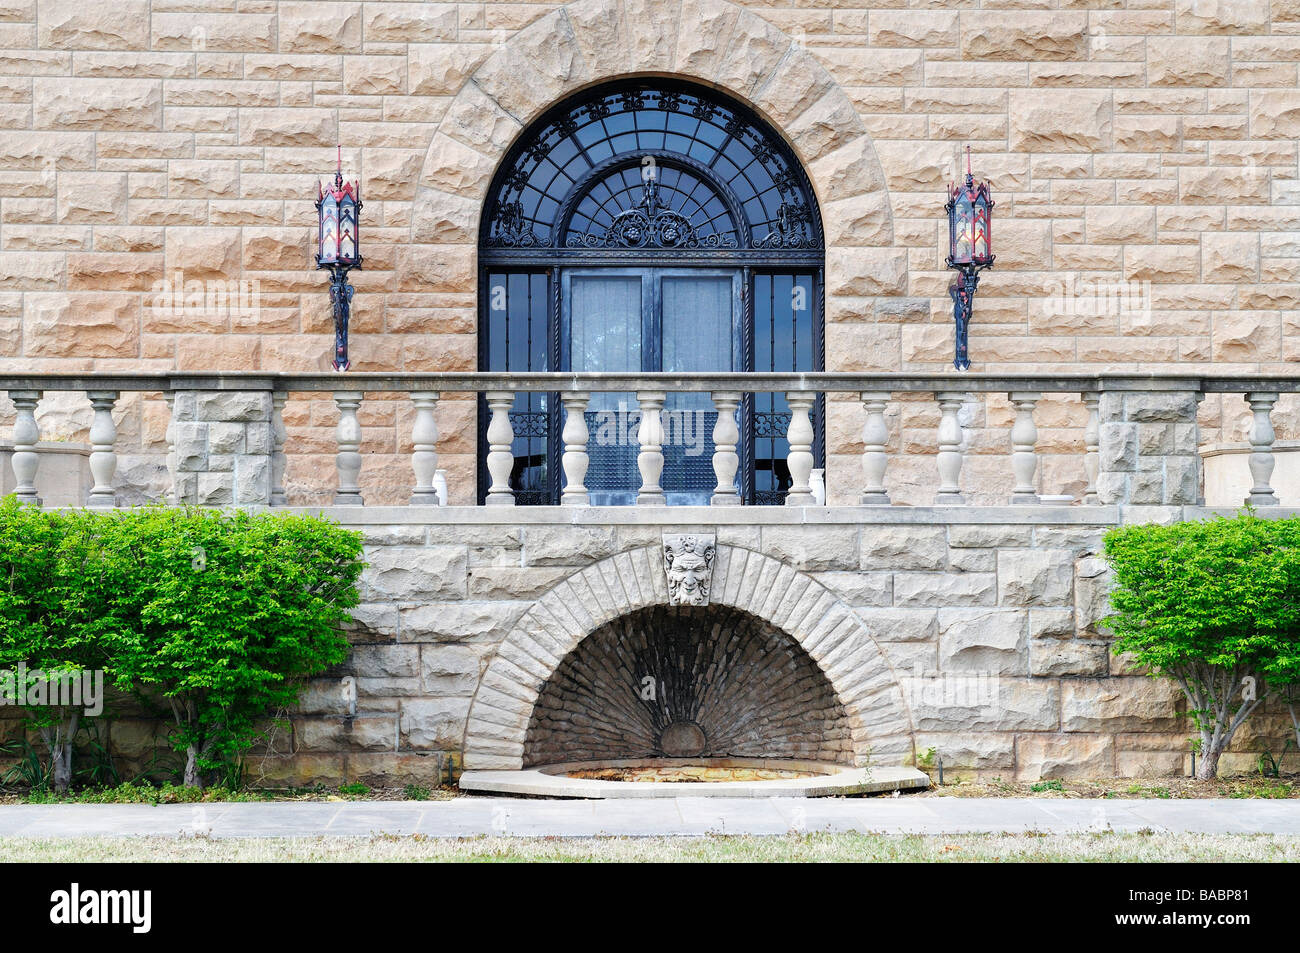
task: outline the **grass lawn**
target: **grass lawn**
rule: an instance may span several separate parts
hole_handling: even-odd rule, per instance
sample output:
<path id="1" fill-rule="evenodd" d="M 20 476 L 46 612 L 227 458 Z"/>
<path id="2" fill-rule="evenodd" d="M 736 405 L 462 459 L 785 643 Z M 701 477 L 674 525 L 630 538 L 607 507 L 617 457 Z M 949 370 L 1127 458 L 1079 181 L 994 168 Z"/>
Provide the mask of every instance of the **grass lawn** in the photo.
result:
<path id="1" fill-rule="evenodd" d="M 1300 836 L 1083 833 L 1046 835 L 1029 834 L 924 836 L 912 835 L 818 834 L 777 836 L 712 836 L 696 838 L 491 838 L 441 839 L 413 836 L 286 838 L 145 838 L 117 837 L 0 839 L 0 862 L 139 862 L 162 861 L 342 862 L 363 861 L 398 862 L 651 862 L 662 861 L 745 862 L 819 862 L 842 861 L 899 862 L 1045 861 L 1204 862 L 1300 862 Z"/>

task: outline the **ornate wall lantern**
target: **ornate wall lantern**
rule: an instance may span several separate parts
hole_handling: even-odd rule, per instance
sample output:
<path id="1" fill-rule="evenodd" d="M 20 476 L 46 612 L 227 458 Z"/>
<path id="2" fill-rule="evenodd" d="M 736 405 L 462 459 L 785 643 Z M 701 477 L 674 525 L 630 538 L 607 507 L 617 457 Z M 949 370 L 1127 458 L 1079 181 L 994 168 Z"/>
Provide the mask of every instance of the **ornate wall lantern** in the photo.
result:
<path id="1" fill-rule="evenodd" d="M 948 214 L 950 252 L 944 264 L 959 271 L 957 281 L 948 289 L 954 303 L 956 346 L 954 365 L 958 370 L 968 370 L 970 366 L 967 343 L 967 333 L 980 271 L 993 265 L 995 257 L 992 253 L 991 238 L 991 217 L 994 204 L 988 182 L 974 183 L 970 163 L 970 146 L 967 146 L 967 172 L 964 183 L 952 183 L 949 188 L 949 199 L 945 207 Z"/>
<path id="2" fill-rule="evenodd" d="M 347 352 L 350 305 L 354 290 L 347 280 L 347 272 L 353 268 L 360 269 L 363 260 L 359 250 L 359 214 L 361 207 L 359 182 L 344 183 L 341 171 L 341 149 L 340 145 L 334 185 L 327 191 L 318 184 L 318 198 L 315 204 L 319 219 L 317 267 L 329 269 L 331 278 L 330 291 L 335 329 L 335 355 L 332 365 L 336 371 L 346 371 L 350 365 Z"/>

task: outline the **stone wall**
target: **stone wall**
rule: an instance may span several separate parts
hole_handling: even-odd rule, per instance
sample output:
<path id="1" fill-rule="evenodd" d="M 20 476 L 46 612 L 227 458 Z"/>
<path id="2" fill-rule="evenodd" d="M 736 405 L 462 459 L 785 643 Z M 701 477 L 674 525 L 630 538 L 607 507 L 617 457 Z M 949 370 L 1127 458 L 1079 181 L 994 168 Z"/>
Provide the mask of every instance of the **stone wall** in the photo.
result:
<path id="1" fill-rule="evenodd" d="M 3 0 L 0 12 L 0 368 L 325 370 L 332 343 L 324 278 L 311 269 L 314 183 L 333 168 L 335 143 L 362 182 L 365 270 L 356 276 L 352 353 L 358 370 L 470 370 L 476 361 L 475 237 L 482 198 L 505 148 L 544 107 L 587 84 L 629 73 L 672 74 L 713 84 L 754 107 L 789 138 L 816 188 L 827 231 L 827 360 L 830 370 L 932 370 L 948 365 L 952 332 L 939 205 L 961 144 L 973 144 L 976 175 L 994 182 L 998 265 L 982 281 L 970 337 L 976 370 L 1186 369 L 1287 371 L 1300 353 L 1297 133 L 1300 129 L 1300 7 L 1292 0 L 995 0 L 972 4 L 691 0 L 448 3 L 273 0 Z M 288 403 L 290 499 L 323 504 L 337 410 L 327 397 L 299 397 Z M 404 398 L 366 401 L 363 483 L 377 503 L 403 500 L 412 408 Z M 919 454 L 935 450 L 934 405 L 910 400 L 891 408 L 896 500 L 927 503 L 935 480 Z M 166 409 L 158 396 L 124 395 L 118 410 L 123 484 L 152 486 L 165 445 Z M 1074 399 L 1051 398 L 1040 405 L 1043 492 L 1078 492 L 1084 411 Z M 1011 480 L 1000 460 L 1014 413 L 1004 397 L 990 397 L 966 410 L 973 482 L 990 501 L 1006 499 Z M 473 401 L 449 394 L 441 406 L 442 455 L 456 503 L 473 498 Z M 835 400 L 828 421 L 831 499 L 851 499 L 862 427 L 855 406 Z M 49 437 L 84 439 L 91 415 L 81 395 L 47 396 L 40 413 Z M 1212 396 L 1199 409 L 1207 440 L 1242 440 L 1248 413 L 1239 398 Z M 1105 303 L 1124 282 L 1138 282 L 1146 306 L 1127 310 Z M 1280 438 L 1297 437 L 1295 401 L 1284 399 L 1277 412 Z"/>
<path id="2" fill-rule="evenodd" d="M 332 509 L 330 515 L 365 528 L 369 558 L 350 662 L 314 683 L 273 756 L 249 759 L 254 776 L 274 782 L 428 779 L 449 767 L 506 767 L 526 760 L 525 736 L 556 711 L 556 694 L 543 686 L 567 682 L 569 702 L 579 697 L 573 677 L 589 664 L 591 645 L 571 656 L 591 632 L 612 631 L 667 601 L 661 555 L 664 532 L 715 532 L 718 549 L 709 612 L 741 612 L 780 633 L 815 662 L 845 713 L 825 721 L 830 746 L 846 725 L 854 760 L 896 765 L 934 746 L 950 774 L 1013 777 L 1155 776 L 1187 773 L 1189 727 L 1181 694 L 1171 683 L 1142 676 L 1112 651 L 1096 620 L 1106 611 L 1107 572 L 1097 553 L 1102 532 L 1120 518 L 1114 506 L 1041 510 L 865 512 L 847 509 L 726 515 L 699 509 L 585 514 L 580 524 L 548 507 L 502 517 L 483 510 L 466 511 L 459 522 L 404 523 L 405 512 Z M 1253 769 L 1256 751 L 1280 751 L 1288 730 L 1285 713 L 1266 710 L 1254 717 L 1223 763 L 1225 772 Z M 754 679 L 728 703 L 733 714 L 793 711 L 792 698 Z M 598 720 L 612 710 L 606 702 L 566 707 Z M 342 688 L 351 677 L 358 693 L 350 716 Z M 1205 510 L 1162 510 L 1164 518 L 1205 516 Z M 814 691 L 807 711 L 832 711 Z"/>

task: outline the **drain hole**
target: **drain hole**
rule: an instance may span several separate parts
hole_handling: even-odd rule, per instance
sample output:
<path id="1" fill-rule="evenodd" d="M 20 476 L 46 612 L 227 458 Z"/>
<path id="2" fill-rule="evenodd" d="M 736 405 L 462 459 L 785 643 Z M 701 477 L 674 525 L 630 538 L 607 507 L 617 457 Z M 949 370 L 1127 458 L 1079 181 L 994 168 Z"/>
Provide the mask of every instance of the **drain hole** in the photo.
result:
<path id="1" fill-rule="evenodd" d="M 703 753 L 707 746 L 705 734 L 699 726 L 692 722 L 678 721 L 671 724 L 662 732 L 659 745 L 662 752 L 669 757 L 694 757 Z"/>

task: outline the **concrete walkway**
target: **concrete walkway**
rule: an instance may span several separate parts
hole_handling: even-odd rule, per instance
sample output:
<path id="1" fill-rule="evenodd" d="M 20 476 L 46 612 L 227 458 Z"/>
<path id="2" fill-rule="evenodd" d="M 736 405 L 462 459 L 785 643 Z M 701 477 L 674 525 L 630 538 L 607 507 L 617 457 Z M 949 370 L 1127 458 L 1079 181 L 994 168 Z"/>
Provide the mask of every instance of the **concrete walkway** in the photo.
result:
<path id="1" fill-rule="evenodd" d="M 1300 834 L 1300 800 L 1090 800 L 915 798 L 829 799 L 680 798 L 636 801 L 499 799 L 467 796 L 444 802 L 326 802 L 183 805 L 0 805 L 0 836 L 51 837 L 99 835 L 253 837 L 290 836 L 365 836 L 375 834 L 420 834 L 441 837 L 488 835 L 547 836 L 694 836 L 710 834 L 784 834 L 796 831 L 911 833 L 926 834 L 1119 831 Z"/>

